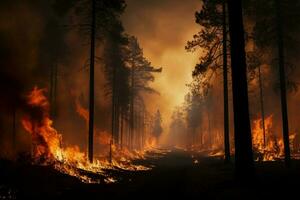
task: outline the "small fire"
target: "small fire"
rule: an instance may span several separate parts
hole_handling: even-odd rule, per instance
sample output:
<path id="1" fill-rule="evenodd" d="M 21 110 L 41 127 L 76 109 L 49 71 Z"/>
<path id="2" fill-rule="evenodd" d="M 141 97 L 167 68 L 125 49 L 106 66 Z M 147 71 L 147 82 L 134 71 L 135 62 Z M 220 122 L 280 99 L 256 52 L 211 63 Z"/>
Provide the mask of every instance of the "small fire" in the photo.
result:
<path id="1" fill-rule="evenodd" d="M 35 163 L 47 165 L 50 164 L 54 166 L 54 168 L 62 172 L 78 178 L 82 181 L 88 183 L 98 183 L 100 180 L 94 180 L 85 175 L 81 175 L 80 170 L 101 175 L 105 177 L 104 181 L 108 183 L 112 183 L 116 181 L 113 177 L 108 177 L 104 172 L 104 169 L 109 169 L 118 168 L 126 170 L 150 170 L 147 167 L 134 165 L 130 163 L 129 157 L 123 155 L 125 162 L 120 162 L 114 159 L 111 163 L 106 160 L 101 161 L 96 159 L 93 163 L 89 163 L 86 154 L 80 151 L 80 147 L 76 146 L 62 147 L 62 137 L 52 125 L 53 123 L 49 116 L 50 106 L 45 94 L 46 90 L 35 87 L 26 98 L 30 112 L 22 118 L 22 124 L 25 130 L 31 134 L 32 138 L 32 157 Z M 87 120 L 88 120 L 88 112 L 77 105 L 77 112 Z M 99 142 L 107 143 L 111 139 L 108 135 L 102 134 L 107 138 Z M 135 154 L 129 154 L 134 157 Z"/>
<path id="2" fill-rule="evenodd" d="M 138 159 L 144 159 L 145 150 L 139 151 L 130 151 L 125 147 L 121 148 L 123 149 L 118 149 L 116 145 L 112 144 L 111 148 L 113 156 L 113 162 L 117 165 L 119 164 L 118 163 L 114 161 L 115 160 L 121 161 L 126 163 L 130 163 L 131 161 L 129 160 Z M 106 146 L 107 151 L 103 153 L 107 155 L 108 156 L 112 138 L 111 134 L 105 131 L 102 131 L 96 128 L 94 129 L 95 137 L 95 141 L 97 144 Z M 81 116 L 85 121 L 88 128 L 89 111 L 80 104 L 78 100 L 76 100 L 76 110 L 80 117 Z M 120 168 L 124 168 L 124 165 L 123 167 Z"/>
<path id="3" fill-rule="evenodd" d="M 31 93 L 27 96 L 28 104 L 31 108 L 31 115 L 25 116 L 22 120 L 23 127 L 32 135 L 32 141 L 33 145 L 32 152 L 34 158 L 38 158 L 48 162 L 53 160 L 60 156 L 61 156 L 60 146 L 61 142 L 61 135 L 57 133 L 57 132 L 52 126 L 52 122 L 49 117 L 49 109 L 50 107 L 46 97 L 42 94 L 46 91 L 43 89 L 38 89 L 36 86 Z"/>
<path id="4" fill-rule="evenodd" d="M 152 136 L 149 136 L 146 140 L 145 148 L 148 149 L 156 148 L 157 147 L 157 143 L 158 141 L 156 140 L 158 139 Z"/>
<path id="5" fill-rule="evenodd" d="M 89 111 L 81 106 L 81 105 L 78 99 L 76 99 L 76 112 L 82 117 L 83 117 L 86 122 L 87 126 L 88 125 L 89 117 Z"/>
<path id="6" fill-rule="evenodd" d="M 264 161 L 274 161 L 277 159 L 281 159 L 284 155 L 284 146 L 282 137 L 278 137 L 274 132 L 273 127 L 273 115 L 269 115 L 265 120 L 265 140 L 264 137 L 262 123 L 262 119 L 254 120 L 252 130 L 253 128 L 252 136 L 254 152 L 258 154 L 257 160 Z M 296 134 L 292 133 L 291 132 L 289 137 L 290 141 L 290 145 L 292 146 Z"/>
<path id="7" fill-rule="evenodd" d="M 211 151 L 208 155 L 211 157 L 224 157 L 224 151 L 222 150 L 218 150 L 216 151 Z"/>

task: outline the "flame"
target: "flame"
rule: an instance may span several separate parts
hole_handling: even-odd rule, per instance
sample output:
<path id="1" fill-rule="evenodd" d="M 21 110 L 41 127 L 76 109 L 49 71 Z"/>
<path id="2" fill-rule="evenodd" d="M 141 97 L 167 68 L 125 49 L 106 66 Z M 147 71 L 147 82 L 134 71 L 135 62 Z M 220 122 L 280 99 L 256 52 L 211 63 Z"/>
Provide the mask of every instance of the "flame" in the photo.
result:
<path id="1" fill-rule="evenodd" d="M 51 164 L 56 169 L 62 172 L 78 178 L 82 181 L 88 183 L 97 183 L 101 180 L 95 180 L 79 172 L 82 170 L 95 173 L 105 177 L 104 181 L 108 183 L 112 183 L 116 181 L 115 179 L 106 175 L 104 169 L 120 168 L 126 170 L 148 170 L 151 169 L 143 166 L 133 165 L 128 158 L 128 152 L 124 162 L 120 162 L 114 159 L 111 163 L 106 160 L 101 160 L 96 159 L 93 163 L 89 163 L 86 154 L 80 151 L 80 147 L 76 146 L 62 147 L 62 135 L 53 127 L 53 123 L 49 116 L 50 106 L 45 94 L 46 90 L 35 87 L 26 97 L 27 102 L 30 112 L 22 118 L 22 124 L 25 130 L 31 134 L 32 140 L 32 157 L 35 163 L 42 164 Z M 88 120 L 88 111 L 79 106 L 76 102 L 76 107 L 79 114 L 84 117 L 84 119 Z M 107 141 L 111 139 L 107 134 L 103 134 L 105 139 L 102 138 L 100 142 L 107 144 Z M 136 159 L 136 153 L 134 154 L 129 154 Z M 117 151 L 114 147 L 114 152 L 118 152 Z"/>
<path id="2" fill-rule="evenodd" d="M 254 120 L 253 123 L 252 133 L 253 147 L 255 152 L 259 154 L 257 160 L 268 161 L 274 161 L 278 159 L 281 159 L 284 155 L 284 145 L 282 137 L 277 136 L 274 132 L 272 128 L 273 128 L 273 115 L 269 115 L 265 120 L 265 144 L 264 141 L 262 122 L 262 119 Z M 291 147 L 293 143 L 296 135 L 295 133 L 290 133 L 289 135 L 290 145 Z"/>
<path id="3" fill-rule="evenodd" d="M 75 102 L 76 106 L 76 112 L 85 120 L 87 125 L 88 125 L 89 117 L 89 111 L 81 106 L 81 105 L 78 99 L 77 98 Z"/>
<path id="4" fill-rule="evenodd" d="M 132 151 L 125 147 L 121 149 L 118 148 L 115 144 L 111 144 L 112 140 L 112 134 L 105 131 L 102 131 L 96 128 L 94 128 L 95 137 L 95 141 L 100 145 L 104 145 L 106 147 L 106 151 L 104 151 L 104 156 L 109 154 L 110 149 L 110 147 L 112 152 L 113 158 L 112 162 L 116 167 L 124 169 L 128 169 L 132 170 L 139 169 L 146 169 L 146 168 L 139 166 L 130 166 L 131 160 L 138 159 L 145 159 L 146 149 L 148 149 L 149 148 L 144 148 L 144 150 L 140 150 L 140 151 L 136 150 Z M 81 105 L 77 98 L 76 102 L 76 110 L 80 117 L 81 116 L 86 122 L 88 128 L 89 111 Z M 122 165 L 120 164 L 120 160 L 124 164 Z"/>
<path id="5" fill-rule="evenodd" d="M 101 131 L 96 128 L 94 128 L 95 138 L 96 142 L 98 142 L 100 144 L 109 145 L 111 141 L 111 134 L 105 131 Z M 83 118 L 86 123 L 87 129 L 88 127 L 89 115 L 89 111 L 81 105 L 78 99 L 77 98 L 75 102 L 76 106 L 76 111 L 79 115 L 79 116 Z"/>
<path id="6" fill-rule="evenodd" d="M 46 161 L 50 161 L 56 158 L 59 153 L 61 141 L 61 136 L 57 132 L 52 126 L 52 122 L 49 117 L 49 109 L 50 107 L 46 97 L 42 94 L 46 91 L 43 89 L 38 89 L 36 86 L 31 93 L 27 97 L 28 101 L 28 105 L 32 108 L 31 116 L 27 116 L 22 119 L 22 123 L 24 128 L 32 135 L 33 147 L 32 151 L 34 158 L 38 158 L 43 159 Z"/>
<path id="7" fill-rule="evenodd" d="M 153 137 L 154 136 L 149 136 L 146 140 L 145 144 L 145 148 L 148 149 L 152 149 L 157 147 L 157 142 L 158 144 L 157 138 Z"/>

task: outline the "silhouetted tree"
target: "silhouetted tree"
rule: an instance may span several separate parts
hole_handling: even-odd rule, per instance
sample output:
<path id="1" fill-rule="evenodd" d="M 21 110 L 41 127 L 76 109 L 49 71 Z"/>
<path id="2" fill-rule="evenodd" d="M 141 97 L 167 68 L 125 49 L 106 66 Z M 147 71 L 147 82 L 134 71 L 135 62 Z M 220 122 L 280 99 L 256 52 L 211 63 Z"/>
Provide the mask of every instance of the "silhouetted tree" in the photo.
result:
<path id="1" fill-rule="evenodd" d="M 104 57 L 105 69 L 105 73 L 108 81 L 107 86 L 108 91 L 111 95 L 111 102 L 112 110 L 111 108 L 112 119 L 111 124 L 112 142 L 118 144 L 119 138 L 119 122 L 120 114 L 121 110 L 127 109 L 129 102 L 129 81 L 128 83 L 129 75 L 129 69 L 126 67 L 125 58 L 123 54 L 124 49 L 127 47 L 128 41 L 121 23 L 117 19 L 115 24 L 107 38 L 105 44 Z"/>
<path id="2" fill-rule="evenodd" d="M 289 135 L 288 136 L 289 129 L 287 107 L 287 92 L 297 90 L 298 86 L 297 82 L 293 80 L 293 76 L 294 64 L 296 63 L 295 58 L 299 53 L 299 43 L 297 35 L 299 34 L 300 29 L 299 22 L 300 16 L 299 12 L 300 4 L 300 0 L 280 1 L 275 0 L 271 1 L 263 0 L 258 2 L 253 0 L 245 0 L 245 8 L 247 16 L 254 24 L 253 36 L 255 43 L 264 54 L 270 54 L 271 59 L 267 60 L 267 64 L 271 66 L 277 66 L 276 71 L 278 74 L 274 83 L 275 87 L 280 89 L 281 109 L 284 145 L 285 157 L 286 165 L 288 166 L 290 162 Z"/>
<path id="3" fill-rule="evenodd" d="M 229 121 L 229 117 L 228 98 L 228 76 L 227 57 L 227 14 L 226 9 L 227 11 L 227 4 L 225 0 L 223 0 L 222 5 L 222 9 L 223 19 L 222 23 L 223 35 L 222 37 L 223 41 L 223 78 L 224 106 L 224 142 L 225 162 L 229 163 L 230 159 L 230 148 Z"/>
<path id="4" fill-rule="evenodd" d="M 244 31 L 242 9 L 242 4 L 241 0 L 228 0 L 229 27 L 231 44 L 231 60 L 232 84 L 233 98 L 234 118 L 235 152 L 235 158 L 236 174 L 240 177 L 251 177 L 254 171 L 252 147 L 251 131 L 249 115 L 248 99 L 247 76 L 246 58 L 245 51 L 245 46 Z"/>
<path id="5" fill-rule="evenodd" d="M 190 51 L 194 51 L 199 47 L 205 50 L 205 54 L 200 57 L 200 64 L 197 64 L 193 72 L 193 76 L 197 76 L 202 74 L 209 74 L 205 72 L 211 70 L 213 74 L 219 69 L 223 69 L 223 81 L 224 103 L 224 142 L 225 158 L 225 162 L 230 162 L 230 154 L 229 131 L 229 120 L 228 97 L 228 78 L 227 76 L 228 72 L 227 67 L 228 69 L 227 56 L 228 56 L 227 49 L 228 48 L 227 43 L 228 38 L 227 23 L 227 7 L 226 0 L 203 0 L 202 8 L 200 12 L 196 12 L 196 22 L 203 28 L 198 34 L 194 35 L 194 40 L 187 43 L 186 50 Z M 213 75 L 208 75 L 211 77 Z"/>
<path id="6" fill-rule="evenodd" d="M 284 46 L 283 33 L 284 35 L 283 28 L 283 20 L 282 13 L 281 8 L 282 10 L 282 5 L 280 0 L 275 0 L 276 13 L 277 23 L 277 32 L 278 54 L 278 60 L 280 81 L 281 107 L 282 115 L 283 137 L 284 142 L 285 162 L 288 167 L 290 164 L 290 156 L 289 131 L 288 118 L 287 107 L 286 86 L 286 82 L 285 63 Z"/>
<path id="7" fill-rule="evenodd" d="M 261 120 L 262 124 L 261 124 L 263 132 L 263 142 L 265 146 L 266 144 L 266 136 L 265 117 L 264 98 L 264 94 L 263 89 L 264 85 L 263 82 L 262 63 L 261 59 L 262 55 L 258 48 L 254 48 L 254 50 L 250 52 L 247 52 L 247 58 L 248 78 L 248 89 L 250 96 L 252 92 L 251 89 L 251 82 L 257 80 L 257 81 L 258 85 L 259 100 L 261 116 Z M 254 95 L 257 96 L 257 88 L 255 87 Z M 257 84 L 253 84 L 256 86 Z"/>
<path id="8" fill-rule="evenodd" d="M 131 70 L 130 75 L 130 112 L 129 110 L 130 116 L 130 142 L 129 146 L 133 149 L 134 144 L 133 144 L 135 136 L 135 109 L 137 106 L 136 101 L 143 101 L 141 94 L 145 92 L 148 93 L 158 93 L 149 86 L 150 82 L 154 81 L 153 73 L 160 73 L 162 70 L 162 68 L 157 68 L 153 67 L 149 61 L 144 57 L 143 52 L 136 38 L 132 36 L 129 39 L 129 44 L 127 54 L 127 58 L 126 63 L 127 61 L 128 66 Z M 139 104 L 142 105 L 144 104 Z"/>
<path id="9" fill-rule="evenodd" d="M 79 21 L 79 25 L 76 25 L 83 34 L 84 36 L 89 35 L 90 47 L 90 57 L 89 62 L 90 66 L 89 97 L 89 122 L 88 157 L 90 162 L 93 162 L 93 147 L 94 125 L 94 73 L 95 59 L 95 55 L 96 39 L 103 41 L 104 37 L 110 34 L 115 24 L 116 19 L 123 11 L 125 7 L 125 2 L 122 0 L 91 0 L 93 1 L 86 0 L 82 0 L 75 3 L 74 7 L 75 13 Z"/>
<path id="10" fill-rule="evenodd" d="M 96 0 L 92 0 L 92 7 L 91 30 L 91 34 L 90 53 L 90 69 L 89 67 L 90 72 L 89 91 L 89 128 L 88 147 L 88 157 L 90 162 L 92 163 L 93 161 L 93 148 L 94 128 L 94 74 L 95 56 L 95 52 L 96 22 Z"/>

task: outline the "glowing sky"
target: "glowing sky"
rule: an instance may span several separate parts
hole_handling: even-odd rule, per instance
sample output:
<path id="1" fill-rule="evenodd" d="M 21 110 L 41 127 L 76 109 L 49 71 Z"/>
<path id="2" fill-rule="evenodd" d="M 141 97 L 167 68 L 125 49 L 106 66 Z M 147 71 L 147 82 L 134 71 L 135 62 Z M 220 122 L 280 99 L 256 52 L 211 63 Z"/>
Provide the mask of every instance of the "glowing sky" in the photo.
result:
<path id="1" fill-rule="evenodd" d="M 159 108 L 163 114 L 164 126 L 168 126 L 169 118 L 175 106 L 179 105 L 183 102 L 184 96 L 187 92 L 186 84 L 191 81 L 191 73 L 198 60 L 198 53 L 189 53 L 185 51 L 184 47 L 187 41 L 191 39 L 194 34 L 199 31 L 199 27 L 195 22 L 194 14 L 200 7 L 200 0 L 127 0 L 127 9 L 122 18 L 126 32 L 137 37 L 144 52 L 146 58 L 155 66 L 163 67 L 163 72 L 157 75 L 153 88 L 160 92 L 160 96 L 156 96 L 146 103 L 151 112 Z"/>

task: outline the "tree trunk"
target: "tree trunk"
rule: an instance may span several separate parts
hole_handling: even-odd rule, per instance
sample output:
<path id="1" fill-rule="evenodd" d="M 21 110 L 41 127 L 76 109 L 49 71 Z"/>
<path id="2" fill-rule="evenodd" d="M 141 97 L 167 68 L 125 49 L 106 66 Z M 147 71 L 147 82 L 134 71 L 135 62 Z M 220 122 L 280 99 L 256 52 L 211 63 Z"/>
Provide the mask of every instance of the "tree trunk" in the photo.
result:
<path id="1" fill-rule="evenodd" d="M 241 0 L 228 0 L 229 22 L 229 27 L 231 43 L 231 57 L 232 79 L 233 102 L 234 114 L 234 123 L 235 145 L 235 171 L 238 178 L 251 178 L 254 173 L 254 168 L 252 146 L 251 130 L 250 125 L 249 113 L 248 100 L 247 77 L 246 70 L 245 47 L 244 32 Z"/>
<path id="2" fill-rule="evenodd" d="M 120 136 L 120 146 L 122 150 L 123 148 L 123 136 L 124 132 L 123 134 L 124 128 L 124 112 L 122 109 L 121 114 L 121 121 Z"/>
<path id="3" fill-rule="evenodd" d="M 13 117 L 12 122 L 13 122 L 13 126 L 12 129 L 13 127 L 12 133 L 13 131 L 12 137 L 12 141 L 13 139 L 12 144 L 13 150 L 16 154 L 16 104 L 14 104 L 13 107 L 13 113 L 12 111 L 13 116 L 11 117 Z"/>
<path id="4" fill-rule="evenodd" d="M 57 89 L 58 73 L 58 64 L 56 60 L 54 71 L 54 84 L 53 99 L 53 111 L 52 116 L 53 114 L 53 121 L 56 117 L 57 111 Z"/>
<path id="5" fill-rule="evenodd" d="M 138 144 L 139 132 L 139 107 L 138 102 L 136 102 L 136 106 L 134 110 L 134 119 L 133 117 L 134 121 L 133 119 L 134 123 L 134 128 L 133 143 L 134 149 L 138 149 L 139 148 Z"/>
<path id="6" fill-rule="evenodd" d="M 115 92 L 117 93 L 115 111 L 116 112 L 115 115 L 115 131 L 114 135 L 115 133 L 114 141 L 115 145 L 119 145 L 120 124 L 120 108 L 119 95 L 119 91 Z"/>
<path id="7" fill-rule="evenodd" d="M 266 146 L 266 136 L 265 121 L 265 114 L 264 107 L 263 92 L 263 86 L 261 74 L 261 66 L 258 67 L 259 82 L 260 96 L 261 112 L 262 122 L 263 134 L 263 138 L 264 146 Z"/>
<path id="8" fill-rule="evenodd" d="M 115 134 L 115 130 L 116 124 L 115 126 L 116 120 L 116 67 L 114 64 L 113 68 L 113 72 L 112 77 L 113 75 L 112 86 L 112 91 L 111 98 L 112 96 L 111 103 L 111 134 L 110 145 L 109 160 L 111 163 L 112 159 L 112 145 L 114 144 Z"/>
<path id="9" fill-rule="evenodd" d="M 126 129 L 127 127 L 126 141 L 126 145 L 129 150 L 131 147 L 131 128 L 130 115 L 129 118 L 126 124 L 127 125 Z"/>
<path id="10" fill-rule="evenodd" d="M 283 133 L 284 146 L 285 158 L 285 162 L 286 166 L 290 166 L 290 155 L 289 136 L 288 115 L 287 110 L 287 103 L 286 90 L 285 63 L 284 48 L 283 33 L 283 29 L 282 24 L 283 26 L 282 18 L 281 7 L 281 1 L 279 0 L 275 0 L 276 7 L 277 27 L 277 35 L 278 49 L 279 69 L 280 82 L 281 100 L 282 119 Z"/>
<path id="11" fill-rule="evenodd" d="M 51 108 L 50 114 L 52 121 L 56 116 L 56 105 L 57 87 L 57 79 L 58 71 L 57 73 L 58 68 L 57 63 L 55 60 L 51 66 L 50 71 L 50 88 L 49 97 Z"/>
<path id="12" fill-rule="evenodd" d="M 131 97 L 130 102 L 131 100 L 130 105 L 130 147 L 132 150 L 133 146 L 134 130 L 134 73 L 135 75 L 134 68 L 134 64 L 132 65 L 131 74 Z"/>
<path id="13" fill-rule="evenodd" d="M 93 147 L 94 127 L 94 74 L 95 54 L 95 46 L 96 20 L 96 0 L 92 0 L 92 12 L 91 31 L 91 39 L 90 58 L 90 75 L 89 90 L 90 88 L 89 95 L 89 128 L 88 147 L 88 158 L 90 163 L 94 162 L 93 161 Z"/>
<path id="14" fill-rule="evenodd" d="M 142 150 L 144 148 L 145 134 L 145 107 L 143 107 L 142 110 L 142 137 L 141 135 L 142 139 L 141 137 L 141 142 Z"/>
<path id="15" fill-rule="evenodd" d="M 115 124 L 115 105 L 114 100 L 115 102 L 114 97 L 114 90 L 112 93 L 112 103 L 111 107 L 112 105 L 111 116 L 112 114 L 111 119 L 111 133 L 110 146 L 109 159 L 111 162 L 112 158 L 112 154 L 111 150 L 112 150 L 111 146 L 113 143 L 114 138 Z M 114 89 L 114 86 L 113 87 Z"/>
<path id="16" fill-rule="evenodd" d="M 53 64 L 51 65 L 50 66 L 50 81 L 49 96 L 50 106 L 52 107 L 53 99 L 53 95 L 54 91 L 53 93 L 54 87 L 54 82 L 53 84 L 54 80 L 54 64 Z M 51 116 L 52 117 L 53 117 L 52 114 L 52 108 L 50 112 Z"/>
<path id="17" fill-rule="evenodd" d="M 207 113 L 208 125 L 208 139 L 207 144 L 208 150 L 210 148 L 212 143 L 211 140 L 212 135 L 211 126 L 211 119 L 209 111 L 207 109 Z"/>
<path id="18" fill-rule="evenodd" d="M 139 105 L 137 110 L 136 113 L 136 126 L 137 124 L 136 130 L 137 128 L 136 134 L 137 132 L 136 137 L 136 143 L 137 149 L 140 149 L 140 138 L 141 132 L 140 129 L 141 131 L 140 127 L 141 128 L 140 124 L 141 126 L 140 121 L 141 123 L 140 118 L 141 120 L 140 116 L 141 118 L 140 111 L 140 105 Z"/>
<path id="19" fill-rule="evenodd" d="M 227 20 L 226 5 L 226 0 L 223 0 L 223 6 L 222 4 L 223 10 L 223 82 L 224 102 L 224 147 L 225 159 L 225 163 L 231 162 L 230 161 L 230 149 L 229 130 L 229 118 L 228 99 L 228 81 L 227 62 Z"/>

